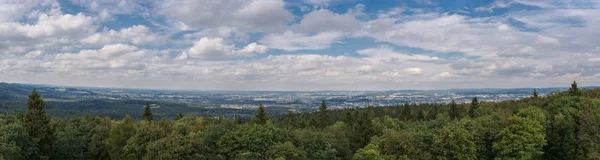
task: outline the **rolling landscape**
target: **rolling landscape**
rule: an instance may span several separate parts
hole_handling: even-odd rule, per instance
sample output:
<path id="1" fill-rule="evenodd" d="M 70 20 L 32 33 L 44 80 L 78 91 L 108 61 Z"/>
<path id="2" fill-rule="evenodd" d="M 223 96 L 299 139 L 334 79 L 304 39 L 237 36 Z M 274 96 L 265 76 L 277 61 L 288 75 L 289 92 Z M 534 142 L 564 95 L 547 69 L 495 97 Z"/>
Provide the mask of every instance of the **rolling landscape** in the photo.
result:
<path id="1" fill-rule="evenodd" d="M 600 0 L 0 0 L 0 160 L 600 160 L 600 39 Z"/>

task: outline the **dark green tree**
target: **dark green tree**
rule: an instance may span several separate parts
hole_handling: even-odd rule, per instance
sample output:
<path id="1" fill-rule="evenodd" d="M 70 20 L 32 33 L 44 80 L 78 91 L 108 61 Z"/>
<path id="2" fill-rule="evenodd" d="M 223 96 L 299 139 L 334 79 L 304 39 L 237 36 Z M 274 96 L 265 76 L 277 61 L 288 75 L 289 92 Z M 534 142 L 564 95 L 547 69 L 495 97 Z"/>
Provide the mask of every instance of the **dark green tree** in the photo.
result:
<path id="1" fill-rule="evenodd" d="M 176 120 L 180 120 L 178 119 L 184 118 L 184 115 L 180 112 L 176 118 L 174 119 Z"/>
<path id="2" fill-rule="evenodd" d="M 266 124 L 269 119 L 270 119 L 266 111 L 265 107 L 262 104 L 258 106 L 257 113 L 256 113 L 253 118 L 252 121 L 254 124 L 258 124 L 262 125 Z"/>
<path id="3" fill-rule="evenodd" d="M 95 118 L 98 123 L 95 127 L 93 131 L 93 136 L 92 134 L 91 142 L 88 147 L 89 147 L 90 157 L 87 159 L 100 160 L 110 160 L 109 149 L 106 143 L 106 141 L 109 137 L 111 126 L 111 120 L 107 117 L 104 118 L 96 117 Z"/>
<path id="4" fill-rule="evenodd" d="M 449 115 L 451 120 L 455 120 L 460 119 L 460 113 L 458 105 L 454 100 L 454 98 L 451 102 L 450 106 Z"/>
<path id="5" fill-rule="evenodd" d="M 47 115 L 45 111 L 45 103 L 42 99 L 40 94 L 35 89 L 29 94 L 29 98 L 27 102 L 28 106 L 28 110 L 25 116 L 25 120 L 24 124 L 27 128 L 27 131 L 32 138 L 38 149 L 39 153 L 40 154 L 32 155 L 31 159 L 50 159 L 54 151 L 54 143 L 55 139 L 54 129 L 50 124 L 50 120 Z"/>
<path id="6" fill-rule="evenodd" d="M 533 98 L 538 98 L 538 93 L 536 89 L 534 87 L 532 95 Z"/>
<path id="7" fill-rule="evenodd" d="M 123 146 L 124 148 L 126 144 L 127 146 L 127 141 L 136 134 L 136 131 L 135 122 L 130 116 L 126 116 L 123 120 L 111 126 L 108 139 L 106 140 L 106 144 L 109 150 L 110 158 L 111 159 L 127 159 L 126 155 L 123 150 Z"/>
<path id="8" fill-rule="evenodd" d="M 78 117 L 74 117 L 69 121 L 65 127 L 60 129 L 57 131 L 56 150 L 54 154 L 52 159 L 89 159 L 90 155 L 88 148 L 88 146 L 91 142 L 91 139 L 93 134 L 92 127 L 85 123 L 82 119 Z"/>
<path id="9" fill-rule="evenodd" d="M 469 110 L 469 115 L 471 118 L 475 118 L 477 116 L 476 113 L 476 112 L 479 107 L 479 103 L 477 97 L 474 97 L 472 100 Z"/>
<path id="10" fill-rule="evenodd" d="M 571 89 L 570 87 L 568 91 L 569 95 L 574 96 L 580 96 L 581 94 L 579 88 L 578 90 L 578 85 L 576 81 L 572 81 L 574 82 L 571 85 Z"/>
<path id="11" fill-rule="evenodd" d="M 319 106 L 318 121 L 318 125 L 317 127 L 322 129 L 328 126 L 330 121 L 329 118 L 328 112 L 327 110 L 327 106 L 324 100 L 323 100 L 320 107 Z"/>
<path id="12" fill-rule="evenodd" d="M 149 121 L 153 121 L 153 116 L 151 110 L 150 104 L 148 101 L 145 106 L 143 115 L 143 119 Z"/>
<path id="13" fill-rule="evenodd" d="M 407 102 L 403 105 L 402 116 L 403 120 L 408 121 L 406 120 L 411 120 L 412 118 L 412 113 L 410 104 Z"/>
<path id="14" fill-rule="evenodd" d="M 26 160 L 33 159 L 32 156 L 38 154 L 36 145 L 33 140 L 29 135 L 26 130 L 25 126 L 19 121 L 12 122 L 2 121 L 0 116 L 0 159 L 15 160 Z"/>
<path id="15" fill-rule="evenodd" d="M 297 127 L 296 120 L 296 118 L 293 112 L 292 111 L 288 111 L 288 112 L 285 117 L 286 128 L 293 128 Z"/>

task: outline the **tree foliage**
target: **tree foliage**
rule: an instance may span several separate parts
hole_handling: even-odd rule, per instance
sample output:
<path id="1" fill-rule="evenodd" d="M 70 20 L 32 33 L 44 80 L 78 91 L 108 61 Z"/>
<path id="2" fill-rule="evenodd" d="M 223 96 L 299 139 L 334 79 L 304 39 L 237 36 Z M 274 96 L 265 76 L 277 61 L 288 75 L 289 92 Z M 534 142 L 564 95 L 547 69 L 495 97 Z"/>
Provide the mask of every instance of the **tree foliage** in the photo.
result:
<path id="1" fill-rule="evenodd" d="M 35 89 L 29 96 L 27 112 L 13 115 L 0 115 L 0 160 L 9 159 L 23 160 L 36 159 L 92 159 L 96 160 L 125 159 L 288 159 L 296 160 L 305 159 L 325 160 L 336 159 L 366 159 L 370 160 L 389 159 L 403 160 L 456 159 L 600 159 L 600 93 L 600 89 L 577 89 L 575 82 L 571 90 L 563 92 L 555 92 L 546 95 L 518 100 L 498 102 L 480 102 L 474 97 L 471 103 L 429 104 L 410 104 L 376 107 L 369 106 L 360 108 L 330 109 L 324 102 L 318 111 L 309 113 L 291 111 L 284 115 L 268 115 L 265 106 L 260 106 L 253 117 L 240 117 L 236 119 L 206 116 L 198 117 L 191 114 L 173 119 L 164 118 L 155 123 L 146 115 L 139 121 L 127 116 L 120 120 L 114 120 L 109 117 L 100 118 L 87 114 L 82 117 L 48 117 L 44 111 L 45 103 Z"/>

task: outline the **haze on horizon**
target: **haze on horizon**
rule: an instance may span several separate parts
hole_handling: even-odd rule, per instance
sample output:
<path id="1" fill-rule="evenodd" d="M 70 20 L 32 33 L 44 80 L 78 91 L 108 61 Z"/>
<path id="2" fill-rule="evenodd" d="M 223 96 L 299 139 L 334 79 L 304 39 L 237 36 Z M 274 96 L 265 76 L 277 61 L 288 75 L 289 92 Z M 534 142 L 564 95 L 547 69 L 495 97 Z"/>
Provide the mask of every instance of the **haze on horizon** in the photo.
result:
<path id="1" fill-rule="evenodd" d="M 175 1 L 113 0 L 109 1 L 83 0 L 0 0 L 0 82 L 74 86 L 198 90 L 389 90 L 412 89 L 560 87 L 575 80 L 582 86 L 600 86 L 600 30 L 600 2 L 593 0 L 560 0 L 538 1 L 509 0 L 457 1 L 413 0 L 396 1 L 336 0 L 261 0 L 241 1 L 235 0 L 207 1 L 189 0 Z"/>

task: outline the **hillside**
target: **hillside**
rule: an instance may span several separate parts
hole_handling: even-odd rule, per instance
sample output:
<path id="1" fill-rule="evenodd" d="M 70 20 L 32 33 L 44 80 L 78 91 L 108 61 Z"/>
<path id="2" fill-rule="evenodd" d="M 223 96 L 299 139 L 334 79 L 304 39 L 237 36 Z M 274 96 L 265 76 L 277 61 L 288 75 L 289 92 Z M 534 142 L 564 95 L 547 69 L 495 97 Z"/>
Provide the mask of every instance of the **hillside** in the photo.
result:
<path id="1" fill-rule="evenodd" d="M 433 159 L 600 159 L 600 89 L 579 89 L 575 83 L 568 91 L 553 92 L 543 96 L 535 93 L 526 99 L 497 102 L 480 102 L 474 97 L 470 103 L 418 104 L 406 104 L 380 107 L 352 108 L 334 110 L 328 109 L 327 103 L 323 101 L 317 112 L 290 113 L 282 116 L 269 116 L 267 108 L 260 106 L 251 119 L 216 118 L 181 114 L 174 119 L 156 119 L 152 114 L 159 108 L 138 108 L 143 120 L 137 121 L 128 116 L 120 120 L 89 116 L 69 118 L 52 117 L 45 123 L 32 122 L 28 120 L 47 119 L 44 115 L 35 114 L 17 115 L 12 114 L 0 116 L 0 159 L 31 159 L 45 154 L 55 159 L 128 159 L 318 159 L 391 160 L 404 159 L 428 160 Z M 42 143 L 33 141 L 33 136 L 53 138 Z M 34 106 L 35 108 L 43 110 L 43 106 Z M 26 130 L 31 126 L 39 129 Z M 34 97 L 33 102 L 42 100 Z M 36 132 L 42 130 L 49 132 Z"/>

